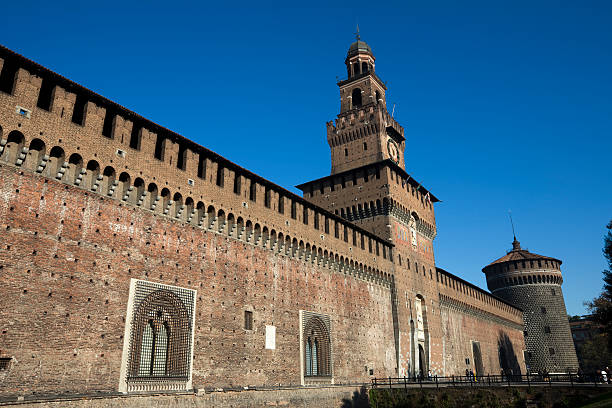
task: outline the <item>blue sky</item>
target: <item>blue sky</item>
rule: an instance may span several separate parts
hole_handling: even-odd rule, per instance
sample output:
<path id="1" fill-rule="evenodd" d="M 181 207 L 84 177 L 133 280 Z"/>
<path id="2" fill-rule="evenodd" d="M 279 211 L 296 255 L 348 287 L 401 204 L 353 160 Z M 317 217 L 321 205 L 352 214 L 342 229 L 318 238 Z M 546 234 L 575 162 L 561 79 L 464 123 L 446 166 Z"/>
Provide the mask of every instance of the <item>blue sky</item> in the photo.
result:
<path id="1" fill-rule="evenodd" d="M 377 72 L 388 84 L 387 105 L 396 104 L 395 117 L 405 127 L 407 171 L 444 201 L 436 205 L 438 235 L 435 241 L 436 264 L 486 288 L 481 268 L 510 249 L 512 236 L 507 213 L 511 208 L 520 242 L 531 251 L 563 259 L 564 289 L 568 313 L 582 314 L 584 300 L 594 297 L 601 289 L 601 272 L 606 266 L 601 252 L 606 223 L 612 218 L 612 78 L 612 3 L 604 1 L 390 2 L 308 2 L 308 7 L 292 7 L 284 3 L 199 2 L 39 2 L 3 4 L 0 42 L 16 51 L 286 187 L 329 174 L 331 164 L 324 124 L 338 113 L 340 100 L 335 78 L 346 75 L 343 62 L 358 22 L 377 59 Z"/>

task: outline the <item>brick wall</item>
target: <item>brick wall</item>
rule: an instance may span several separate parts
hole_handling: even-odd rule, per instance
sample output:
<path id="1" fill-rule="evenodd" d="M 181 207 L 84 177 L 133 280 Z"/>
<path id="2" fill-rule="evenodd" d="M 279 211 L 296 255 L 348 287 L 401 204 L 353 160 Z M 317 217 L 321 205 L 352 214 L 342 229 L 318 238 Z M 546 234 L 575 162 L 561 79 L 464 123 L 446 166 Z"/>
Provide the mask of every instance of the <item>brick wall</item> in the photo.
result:
<path id="1" fill-rule="evenodd" d="M 4 235 L 0 252 L 0 285 L 3 289 L 0 300 L 1 354 L 13 358 L 10 370 L 2 380 L 1 393 L 117 390 L 130 277 L 197 289 L 197 301 L 193 377 L 194 387 L 234 385 L 300 384 L 299 309 L 329 315 L 331 319 L 334 382 L 369 381 L 365 367 L 373 368 L 376 376 L 394 375 L 395 365 L 390 289 L 387 285 L 301 260 L 280 255 L 266 249 L 147 212 L 83 190 L 2 165 L 0 169 L 0 228 Z M 276 350 L 264 350 L 265 325 L 276 325 Z M 244 330 L 244 311 L 253 310 L 254 330 Z"/>

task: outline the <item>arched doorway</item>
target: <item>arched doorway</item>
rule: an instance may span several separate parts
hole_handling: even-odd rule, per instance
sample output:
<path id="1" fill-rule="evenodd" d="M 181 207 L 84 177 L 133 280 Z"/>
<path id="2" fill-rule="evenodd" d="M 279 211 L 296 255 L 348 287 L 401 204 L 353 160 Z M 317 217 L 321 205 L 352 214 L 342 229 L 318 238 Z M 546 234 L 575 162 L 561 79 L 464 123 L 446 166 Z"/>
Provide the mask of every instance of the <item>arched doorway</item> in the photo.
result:
<path id="1" fill-rule="evenodd" d="M 424 344 L 419 344 L 418 347 L 419 368 L 419 373 L 418 373 L 420 378 L 424 378 L 427 374 L 426 369 L 426 364 L 425 351 L 423 345 Z"/>
<path id="2" fill-rule="evenodd" d="M 481 352 L 479 342 L 474 341 L 473 343 L 472 341 L 473 351 L 473 359 L 475 367 L 475 374 L 476 376 L 480 376 L 484 375 L 484 370 Z"/>
<path id="3" fill-rule="evenodd" d="M 429 335 L 425 300 L 422 295 L 417 295 L 417 296 L 414 302 L 415 326 L 413 356 L 414 354 L 414 375 L 424 379 L 428 375 L 429 365 Z"/>

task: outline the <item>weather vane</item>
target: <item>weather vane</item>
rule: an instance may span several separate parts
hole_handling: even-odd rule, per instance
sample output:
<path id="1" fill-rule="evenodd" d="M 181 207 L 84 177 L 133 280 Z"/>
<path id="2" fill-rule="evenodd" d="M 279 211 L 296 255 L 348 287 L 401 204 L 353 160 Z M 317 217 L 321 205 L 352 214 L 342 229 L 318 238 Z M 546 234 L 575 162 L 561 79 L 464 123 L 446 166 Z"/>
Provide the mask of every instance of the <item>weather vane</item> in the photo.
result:
<path id="1" fill-rule="evenodd" d="M 356 28 L 356 32 L 354 33 L 355 35 L 357 40 L 360 40 L 360 34 L 359 25 L 357 24 Z"/>

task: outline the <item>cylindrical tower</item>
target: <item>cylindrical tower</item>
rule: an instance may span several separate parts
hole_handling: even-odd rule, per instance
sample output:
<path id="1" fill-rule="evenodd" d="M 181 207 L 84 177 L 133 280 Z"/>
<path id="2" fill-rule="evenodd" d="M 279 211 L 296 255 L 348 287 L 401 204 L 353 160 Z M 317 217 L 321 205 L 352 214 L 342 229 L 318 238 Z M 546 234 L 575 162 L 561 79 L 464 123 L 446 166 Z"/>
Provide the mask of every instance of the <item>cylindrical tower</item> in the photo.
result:
<path id="1" fill-rule="evenodd" d="M 561 260 L 535 254 L 521 248 L 515 236 L 512 249 L 503 257 L 481 269 L 486 275 L 488 288 L 495 295 L 515 305 L 523 310 L 524 316 L 526 352 L 525 359 L 528 369 L 532 372 L 565 373 L 569 371 L 576 372 L 579 366 L 570 329 L 561 286 L 563 280 L 560 268 Z"/>

